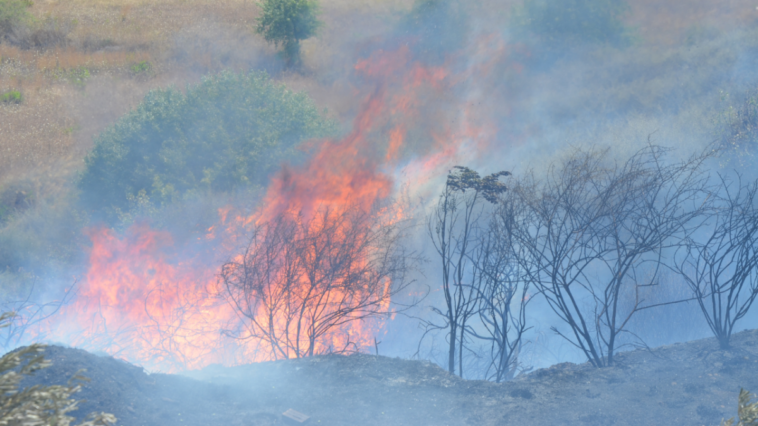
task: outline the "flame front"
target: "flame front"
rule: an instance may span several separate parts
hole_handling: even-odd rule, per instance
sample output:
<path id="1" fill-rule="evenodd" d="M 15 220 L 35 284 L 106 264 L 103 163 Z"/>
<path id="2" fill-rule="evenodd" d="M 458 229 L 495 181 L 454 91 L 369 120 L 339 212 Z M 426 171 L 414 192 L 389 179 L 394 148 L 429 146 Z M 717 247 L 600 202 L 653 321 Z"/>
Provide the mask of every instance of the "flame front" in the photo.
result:
<path id="1" fill-rule="evenodd" d="M 397 190 L 397 176 L 403 176 L 409 186 L 420 189 L 432 177 L 442 177 L 455 161 L 470 157 L 490 140 L 497 130 L 473 118 L 482 114 L 467 99 L 452 109 L 451 94 L 490 72 L 493 63 L 504 58 L 504 47 L 490 36 L 477 39 L 475 53 L 487 59 L 470 63 L 472 58 L 451 58 L 442 66 L 427 66 L 413 59 L 408 46 L 389 51 L 380 50 L 355 65 L 355 74 L 367 84 L 352 130 L 341 140 L 322 140 L 309 162 L 301 168 L 286 168 L 274 178 L 258 211 L 252 215 L 240 215 L 227 208 L 219 212 L 219 223 L 210 228 L 202 241 L 215 246 L 214 250 L 195 248 L 192 256 L 174 245 L 171 234 L 152 229 L 146 224 L 134 226 L 120 236 L 110 229 L 93 229 L 88 232 L 92 243 L 88 270 L 75 298 L 48 327 L 53 339 L 89 349 L 98 349 L 155 370 L 168 371 L 200 368 L 212 363 L 233 365 L 282 357 L 258 338 L 234 339 L 244 334 L 247 319 L 224 296 L 219 259 L 245 260 L 232 249 L 249 237 L 250 230 L 286 216 L 297 218 L 298 226 L 323 227 L 322 214 L 325 210 L 338 217 L 350 210 L 365 215 L 376 214 L 377 203 L 390 199 Z M 349 341 L 359 350 L 371 345 L 383 322 L 377 320 L 348 322 L 321 337 L 314 353 L 342 347 Z M 380 220 L 397 221 L 403 210 L 397 207 L 377 214 L 395 214 Z M 288 331 L 283 318 L 272 317 L 271 328 Z M 297 296 L 308 289 L 304 281 L 299 289 L 286 290 Z M 365 259 L 355 263 L 358 268 L 366 265 Z M 451 109 L 457 121 L 448 120 Z M 431 105 L 438 101 L 444 108 Z M 381 301 L 385 310 L 389 301 Z M 284 356 L 298 356 L 288 351 Z M 392 285 L 386 279 L 381 285 Z M 432 126 L 428 122 L 446 124 Z"/>

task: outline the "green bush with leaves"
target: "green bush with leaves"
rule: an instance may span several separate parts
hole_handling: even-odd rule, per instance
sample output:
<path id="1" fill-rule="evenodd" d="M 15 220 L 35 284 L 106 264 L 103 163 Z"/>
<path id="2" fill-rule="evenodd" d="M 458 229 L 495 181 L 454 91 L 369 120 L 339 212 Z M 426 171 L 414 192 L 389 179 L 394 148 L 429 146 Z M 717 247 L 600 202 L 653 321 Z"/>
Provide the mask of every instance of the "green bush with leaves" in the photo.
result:
<path id="1" fill-rule="evenodd" d="M 85 167 L 78 181 L 84 203 L 91 211 L 105 213 L 105 220 L 117 219 L 120 211 L 128 210 L 133 200 L 149 201 L 157 207 L 201 194 L 222 193 L 257 185 L 266 185 L 269 177 L 286 161 L 292 161 L 303 155 L 298 148 L 303 140 L 331 135 L 336 127 L 306 94 L 292 92 L 282 85 L 273 83 L 265 73 L 240 74 L 226 72 L 204 79 L 200 84 L 187 88 L 185 93 L 173 88 L 151 91 L 139 106 L 97 137 L 93 149 L 85 159 Z"/>
<path id="2" fill-rule="evenodd" d="M 296 65 L 300 63 L 300 41 L 307 39 L 315 35 L 322 22 L 318 21 L 319 7 L 316 0 L 264 0 L 262 4 L 262 12 L 257 22 L 256 32 L 262 35 L 265 40 L 282 49 L 282 54 L 288 65 Z"/>
<path id="3" fill-rule="evenodd" d="M 0 95 L 0 102 L 8 104 L 21 104 L 23 101 L 23 97 L 20 91 L 16 90 L 11 90 L 5 92 Z"/>
<path id="4" fill-rule="evenodd" d="M 628 44 L 631 40 L 630 30 L 622 23 L 622 17 L 628 12 L 628 4 L 622 0 L 524 0 L 523 4 L 514 10 L 513 23 L 517 33 L 530 38 L 535 37 L 546 43 L 563 45 L 568 44 L 589 42 L 619 45 Z"/>
<path id="5" fill-rule="evenodd" d="M 81 390 L 81 386 L 73 382 L 88 380 L 78 373 L 72 377 L 67 385 L 33 386 L 19 390 L 19 386 L 23 378 L 52 364 L 43 357 L 44 345 L 34 344 L 6 354 L 0 358 L 0 425 L 29 426 L 40 426 L 45 425 L 70 426 L 75 419 L 67 414 L 78 409 L 78 402 L 70 397 Z M 78 425 L 83 426 L 105 426 L 114 424 L 117 419 L 110 413 L 92 413 L 87 420 Z M 8 327 L 15 313 L 5 313 L 0 316 L 0 328 Z"/>
<path id="6" fill-rule="evenodd" d="M 148 61 L 140 61 L 142 62 L 135 63 L 131 65 L 130 69 L 132 73 L 132 74 L 137 75 L 149 73 L 152 69 L 152 64 Z"/>

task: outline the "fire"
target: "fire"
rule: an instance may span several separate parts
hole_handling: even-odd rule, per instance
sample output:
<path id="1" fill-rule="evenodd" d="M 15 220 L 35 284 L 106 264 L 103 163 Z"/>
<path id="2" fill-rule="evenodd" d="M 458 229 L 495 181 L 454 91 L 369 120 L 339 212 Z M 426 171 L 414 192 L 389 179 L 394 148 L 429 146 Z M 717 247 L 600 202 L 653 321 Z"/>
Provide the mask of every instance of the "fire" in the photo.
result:
<path id="1" fill-rule="evenodd" d="M 273 179 L 259 210 L 252 215 L 237 214 L 230 208 L 220 209 L 218 223 L 206 230 L 192 256 L 175 246 L 171 235 L 143 224 L 132 227 L 122 236 L 107 228 L 88 231 L 92 242 L 88 270 L 74 302 L 62 311 L 62 321 L 49 328 L 56 339 L 89 349 L 98 349 L 161 372 L 200 368 L 212 363 L 237 364 L 277 358 L 261 340 L 232 338 L 246 333 L 246 320 L 223 296 L 219 267 L 224 259 L 245 260 L 235 249 L 248 237 L 251 228 L 270 223 L 283 216 L 296 217 L 301 225 L 320 227 L 319 214 L 328 210 L 339 216 L 349 208 L 365 214 L 374 212 L 378 202 L 391 198 L 397 190 L 397 174 L 419 188 L 433 176 L 442 176 L 460 157 L 470 157 L 494 138 L 498 129 L 482 123 L 488 117 L 466 100 L 463 105 L 450 107 L 462 85 L 491 72 L 492 67 L 506 55 L 500 38 L 489 36 L 476 41 L 475 66 L 466 63 L 461 72 L 450 71 L 461 65 L 458 57 L 441 66 L 431 67 L 414 60 L 407 45 L 392 51 L 379 50 L 356 64 L 355 71 L 371 89 L 365 93 L 351 130 L 343 139 L 320 141 L 316 153 L 302 169 L 285 168 Z M 349 322 L 324 336 L 314 352 L 340 348 L 349 340 L 360 349 L 371 346 L 383 323 L 377 320 Z M 399 221 L 405 213 L 400 207 L 384 211 L 384 221 Z M 290 325 L 277 317 L 272 327 L 286 331 Z M 307 287 L 304 281 L 291 293 L 300 298 Z M 457 121 L 450 126 L 451 107 Z M 204 244 L 216 245 L 214 250 L 203 249 Z M 388 308 L 389 301 L 382 300 L 382 309 Z M 392 284 L 384 279 L 385 290 Z"/>

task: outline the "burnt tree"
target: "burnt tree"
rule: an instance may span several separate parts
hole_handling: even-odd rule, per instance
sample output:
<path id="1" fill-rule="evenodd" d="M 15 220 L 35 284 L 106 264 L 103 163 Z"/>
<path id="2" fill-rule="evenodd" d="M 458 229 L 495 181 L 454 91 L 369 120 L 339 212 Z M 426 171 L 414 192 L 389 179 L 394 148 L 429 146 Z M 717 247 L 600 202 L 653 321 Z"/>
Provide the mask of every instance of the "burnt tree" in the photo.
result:
<path id="1" fill-rule="evenodd" d="M 696 228 L 703 209 L 701 202 L 706 183 L 701 172 L 702 156 L 682 162 L 667 162 L 665 149 L 649 145 L 621 164 L 611 161 L 604 152 L 578 151 L 550 170 L 544 182 L 530 177 L 523 179 L 509 191 L 510 202 L 519 206 L 511 219 L 513 251 L 521 254 L 516 257 L 522 270 L 530 282 L 537 287 L 553 311 L 567 327 L 564 332 L 557 327 L 551 329 L 581 351 L 594 367 L 613 366 L 615 352 L 622 346 L 619 341 L 633 315 L 645 306 L 643 298 L 637 297 L 630 308 L 622 309 L 620 303 L 625 290 L 638 295 L 641 288 L 656 285 L 657 270 L 662 266 L 665 253 L 681 239 L 688 237 Z"/>
<path id="2" fill-rule="evenodd" d="M 479 281 L 480 270 L 476 268 L 470 258 L 474 250 L 479 234 L 479 221 L 483 213 L 480 201 L 485 200 L 491 203 L 497 203 L 497 197 L 506 190 L 506 186 L 497 180 L 502 176 L 508 176 L 510 172 L 499 172 L 483 177 L 476 172 L 466 167 L 457 166 L 448 174 L 445 187 L 432 214 L 427 219 L 427 231 L 440 262 L 441 290 L 444 300 L 444 307 L 432 306 L 432 311 L 442 319 L 442 323 L 425 320 L 423 324 L 425 331 L 424 335 L 435 330 L 447 330 L 448 372 L 456 374 L 456 357 L 458 361 L 458 374 L 463 376 L 463 352 L 467 332 L 470 328 L 469 321 L 477 312 L 480 295 L 475 283 Z"/>
<path id="3" fill-rule="evenodd" d="M 731 335 L 737 322 L 747 314 L 758 294 L 758 212 L 757 200 L 758 182 L 744 185 L 739 177 L 732 183 L 719 174 L 720 186 L 709 198 L 710 209 L 707 222 L 700 233 L 685 240 L 678 251 L 673 269 L 680 274 L 691 289 L 711 330 L 723 349 L 728 349 Z"/>
<path id="4" fill-rule="evenodd" d="M 519 364 L 519 356 L 523 343 L 524 332 L 528 331 L 526 314 L 527 306 L 531 300 L 529 281 L 525 278 L 517 261 L 511 240 L 511 230 L 512 206 L 504 201 L 498 208 L 501 214 L 491 215 L 489 226 L 482 235 L 471 257 L 475 269 L 473 286 L 477 293 L 476 303 L 479 320 L 477 326 L 471 328 L 470 335 L 489 343 L 489 360 L 483 379 L 499 382 L 512 379 L 524 367 Z"/>
<path id="5" fill-rule="evenodd" d="M 244 253 L 223 266 L 221 276 L 228 299 L 238 313 L 245 318 L 245 331 L 238 337 L 258 340 L 263 343 L 271 359 L 302 357 L 325 353 L 344 353 L 358 350 L 358 342 L 350 334 L 351 326 L 366 319 L 391 314 L 392 297 L 408 288 L 411 282 L 407 277 L 417 259 L 400 244 L 404 229 L 403 222 L 385 220 L 375 212 L 366 213 L 356 209 L 340 211 L 321 209 L 311 218 L 284 214 L 270 222 L 258 224 Z"/>

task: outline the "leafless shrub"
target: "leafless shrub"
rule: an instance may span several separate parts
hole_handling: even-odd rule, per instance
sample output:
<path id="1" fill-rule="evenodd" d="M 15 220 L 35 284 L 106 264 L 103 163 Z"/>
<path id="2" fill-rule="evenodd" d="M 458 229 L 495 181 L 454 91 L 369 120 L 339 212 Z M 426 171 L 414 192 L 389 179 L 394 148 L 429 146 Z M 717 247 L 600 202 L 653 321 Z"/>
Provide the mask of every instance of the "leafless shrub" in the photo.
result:
<path id="1" fill-rule="evenodd" d="M 382 216 L 353 209 L 337 212 L 324 208 L 311 218 L 284 214 L 275 220 L 257 225 L 246 251 L 236 259 L 223 266 L 221 275 L 229 302 L 246 320 L 246 330 L 238 337 L 259 340 L 267 346 L 270 359 L 313 356 L 322 353 L 343 353 L 355 351 L 358 344 L 348 332 L 350 326 L 368 319 L 390 314 L 392 297 L 406 290 L 412 282 L 408 277 L 417 259 L 400 244 L 404 229 L 403 221 L 383 221 Z"/>
<path id="2" fill-rule="evenodd" d="M 568 334 L 553 326 L 553 331 L 582 351 L 592 365 L 599 367 L 613 365 L 613 355 L 619 348 L 619 336 L 627 331 L 626 327 L 634 314 L 645 307 L 644 299 L 637 296 L 632 306 L 624 312 L 620 308 L 619 301 L 624 289 L 630 287 L 638 296 L 640 289 L 653 285 L 665 252 L 673 247 L 678 238 L 685 238 L 692 233 L 703 210 L 700 203 L 706 183 L 701 173 L 702 156 L 679 163 L 667 163 L 665 159 L 666 149 L 651 146 L 636 153 L 624 164 L 610 163 L 603 152 L 579 151 L 551 170 L 544 181 L 539 181 L 530 176 L 523 178 L 509 191 L 510 201 L 520 207 L 514 210 L 512 221 L 512 240 L 519 266 L 532 284 L 536 286 L 551 308 L 569 328 Z"/>
<path id="3" fill-rule="evenodd" d="M 519 371 L 530 369 L 519 364 L 519 355 L 525 342 L 523 341 L 524 333 L 528 330 L 526 314 L 531 297 L 529 293 L 529 281 L 525 279 L 515 258 L 516 254 L 512 250 L 510 223 L 511 214 L 509 205 L 503 204 L 492 218 L 489 228 L 481 238 L 472 256 L 474 268 L 478 271 L 474 285 L 477 292 L 476 304 L 480 327 L 472 328 L 471 335 L 490 344 L 489 363 L 484 374 L 484 379 L 499 382 L 512 379 Z"/>
<path id="4" fill-rule="evenodd" d="M 703 234 L 688 237 L 677 252 L 677 258 L 673 267 L 684 279 L 691 289 L 711 330 L 718 340 L 721 348 L 727 349 L 736 322 L 746 315 L 758 295 L 758 209 L 757 203 L 758 181 L 745 186 L 738 177 L 737 182 L 730 182 L 720 175 L 720 187 L 711 195 L 708 221 L 703 227 Z"/>
<path id="5" fill-rule="evenodd" d="M 44 302 L 35 301 L 37 277 L 31 277 L 25 294 L 17 298 L 8 297 L 0 303 L 0 312 L 14 312 L 12 321 L 2 324 L 0 335 L 0 348 L 8 350 L 28 340 L 31 335 L 38 335 L 38 327 L 45 324 L 71 299 L 76 282 L 61 291 L 61 297 Z"/>
<path id="6" fill-rule="evenodd" d="M 463 376 L 466 355 L 486 363 L 481 369 L 484 378 L 499 382 L 513 377 L 518 367 L 518 355 L 526 327 L 525 308 L 528 300 L 526 296 L 527 287 L 523 286 L 519 276 L 508 239 L 507 223 L 501 223 L 481 201 L 486 200 L 495 206 L 507 187 L 497 180 L 502 176 L 509 176 L 509 172 L 499 172 L 483 177 L 469 168 L 457 166 L 447 177 L 446 185 L 433 212 L 427 220 L 427 232 L 434 246 L 441 268 L 441 292 L 444 297 L 444 306 L 430 306 L 440 322 L 430 319 L 421 320 L 424 331 L 419 347 L 430 332 L 445 330 L 447 341 L 448 372 L 456 373 Z M 488 356 L 477 350 L 475 339 L 486 344 Z"/>

